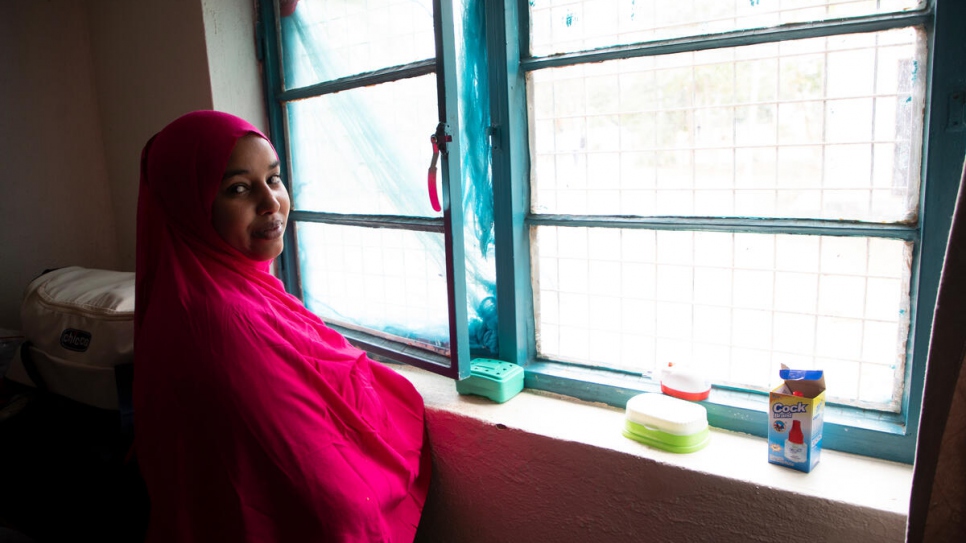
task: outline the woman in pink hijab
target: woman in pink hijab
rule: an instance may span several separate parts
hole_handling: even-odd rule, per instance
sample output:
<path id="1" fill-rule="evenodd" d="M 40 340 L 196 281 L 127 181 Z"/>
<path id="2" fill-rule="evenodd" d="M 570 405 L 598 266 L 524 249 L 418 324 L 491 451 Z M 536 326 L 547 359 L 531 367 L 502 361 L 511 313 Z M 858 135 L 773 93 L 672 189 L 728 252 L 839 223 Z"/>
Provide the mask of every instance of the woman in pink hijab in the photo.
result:
<path id="1" fill-rule="evenodd" d="M 429 450 L 424 431 L 422 399 L 406 379 L 370 359 L 293 298 L 270 272 L 271 261 L 281 253 L 290 204 L 274 149 L 262 133 L 238 117 L 214 111 L 196 111 L 179 118 L 153 137 L 142 151 L 137 230 L 134 409 L 137 456 L 151 501 L 148 542 L 412 542 L 429 485 Z"/>

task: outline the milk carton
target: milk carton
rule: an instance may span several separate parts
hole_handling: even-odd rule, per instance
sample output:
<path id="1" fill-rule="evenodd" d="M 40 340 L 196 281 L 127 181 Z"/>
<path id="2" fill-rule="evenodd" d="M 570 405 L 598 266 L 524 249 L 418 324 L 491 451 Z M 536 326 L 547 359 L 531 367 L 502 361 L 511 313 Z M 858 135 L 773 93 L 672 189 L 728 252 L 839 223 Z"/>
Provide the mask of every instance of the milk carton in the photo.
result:
<path id="1" fill-rule="evenodd" d="M 811 471 L 819 461 L 823 430 L 823 418 L 825 407 L 825 385 L 823 372 L 819 370 L 792 370 L 783 365 L 780 373 L 783 383 L 770 392 L 769 403 L 768 457 L 770 463 L 782 465 L 805 472 Z"/>

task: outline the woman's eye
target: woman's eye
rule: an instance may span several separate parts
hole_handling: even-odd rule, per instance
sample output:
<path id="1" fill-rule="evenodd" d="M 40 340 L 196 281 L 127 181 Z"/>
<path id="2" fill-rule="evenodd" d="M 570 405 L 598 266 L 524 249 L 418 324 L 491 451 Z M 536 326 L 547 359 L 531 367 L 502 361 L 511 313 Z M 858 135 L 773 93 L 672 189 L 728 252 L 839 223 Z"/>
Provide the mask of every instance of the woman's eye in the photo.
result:
<path id="1" fill-rule="evenodd" d="M 282 183 L 282 178 L 278 175 L 274 175 L 269 179 L 269 183 L 272 184 L 278 184 Z"/>
<path id="2" fill-rule="evenodd" d="M 243 184 L 236 184 L 229 187 L 228 192 L 231 194 L 241 194 L 247 190 L 247 187 Z"/>

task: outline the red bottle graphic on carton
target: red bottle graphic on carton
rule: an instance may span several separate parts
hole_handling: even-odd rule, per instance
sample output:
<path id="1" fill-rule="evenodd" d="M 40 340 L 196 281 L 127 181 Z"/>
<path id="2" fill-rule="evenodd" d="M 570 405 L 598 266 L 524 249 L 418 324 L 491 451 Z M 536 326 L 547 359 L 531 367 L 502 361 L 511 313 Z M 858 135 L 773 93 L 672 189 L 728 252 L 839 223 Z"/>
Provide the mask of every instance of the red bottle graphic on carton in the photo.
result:
<path id="1" fill-rule="evenodd" d="M 807 449 L 804 443 L 803 434 L 801 428 L 801 422 L 798 420 L 792 420 L 793 424 L 786 441 L 784 454 L 786 459 L 793 462 L 805 462 L 807 459 Z"/>

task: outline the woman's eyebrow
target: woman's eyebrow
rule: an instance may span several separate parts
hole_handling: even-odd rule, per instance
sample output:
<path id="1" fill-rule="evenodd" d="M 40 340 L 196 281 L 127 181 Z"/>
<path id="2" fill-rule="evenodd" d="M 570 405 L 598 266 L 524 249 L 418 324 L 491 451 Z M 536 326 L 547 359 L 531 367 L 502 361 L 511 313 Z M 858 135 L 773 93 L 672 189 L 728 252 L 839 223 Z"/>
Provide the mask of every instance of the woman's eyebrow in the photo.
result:
<path id="1" fill-rule="evenodd" d="M 222 180 L 226 180 L 237 175 L 242 175 L 250 173 L 245 169 L 238 169 L 234 170 L 227 170 L 224 174 Z"/>
<path id="2" fill-rule="evenodd" d="M 234 170 L 227 170 L 223 176 L 222 181 L 226 180 L 237 175 L 245 175 L 251 172 L 246 169 L 236 169 Z M 268 169 L 271 170 L 279 168 L 280 164 L 279 160 L 275 160 L 274 162 L 268 165 Z"/>

